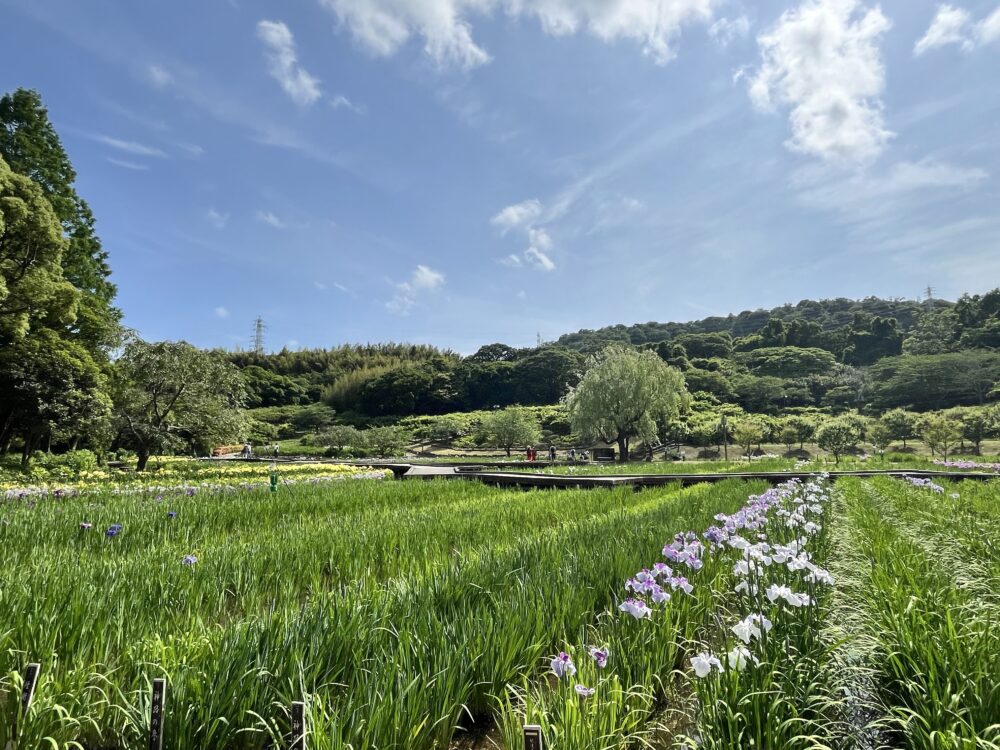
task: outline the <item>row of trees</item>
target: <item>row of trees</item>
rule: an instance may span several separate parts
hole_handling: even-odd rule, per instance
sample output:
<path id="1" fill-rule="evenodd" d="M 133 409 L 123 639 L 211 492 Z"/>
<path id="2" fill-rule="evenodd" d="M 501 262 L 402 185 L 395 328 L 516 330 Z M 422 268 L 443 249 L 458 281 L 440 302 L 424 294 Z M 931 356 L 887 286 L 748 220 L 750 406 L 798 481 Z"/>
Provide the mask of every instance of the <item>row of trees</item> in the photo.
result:
<path id="1" fill-rule="evenodd" d="M 245 430 L 243 379 L 237 368 L 218 355 L 181 343 L 145 344 L 122 327 L 106 253 L 96 232 L 94 216 L 85 200 L 76 191 L 74 170 L 37 92 L 21 89 L 0 98 L 0 455 L 17 446 L 26 465 L 35 449 L 91 447 L 101 451 L 119 447 L 136 451 L 140 470 L 154 453 L 204 449 L 216 440 L 230 439 Z"/>

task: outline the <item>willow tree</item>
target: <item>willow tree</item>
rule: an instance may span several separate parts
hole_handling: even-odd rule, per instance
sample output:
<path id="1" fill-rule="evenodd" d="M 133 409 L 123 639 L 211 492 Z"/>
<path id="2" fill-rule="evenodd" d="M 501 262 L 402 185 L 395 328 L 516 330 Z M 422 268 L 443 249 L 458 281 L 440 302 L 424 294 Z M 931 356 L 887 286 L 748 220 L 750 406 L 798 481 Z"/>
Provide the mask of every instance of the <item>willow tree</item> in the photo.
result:
<path id="1" fill-rule="evenodd" d="M 658 435 L 658 426 L 676 417 L 687 408 L 690 401 L 682 374 L 651 351 L 639 351 L 620 345 L 611 345 L 588 359 L 585 372 L 579 383 L 563 400 L 568 410 L 573 430 L 583 436 L 617 444 L 622 464 L 628 460 L 630 442 L 636 437 L 651 443 Z"/>

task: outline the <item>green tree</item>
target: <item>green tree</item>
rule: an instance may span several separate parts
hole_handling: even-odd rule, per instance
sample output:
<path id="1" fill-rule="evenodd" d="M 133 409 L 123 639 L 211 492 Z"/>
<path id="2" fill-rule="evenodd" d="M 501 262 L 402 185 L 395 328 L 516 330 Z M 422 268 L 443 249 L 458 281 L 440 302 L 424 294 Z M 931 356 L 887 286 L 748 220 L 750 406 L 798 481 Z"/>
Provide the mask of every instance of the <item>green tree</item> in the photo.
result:
<path id="1" fill-rule="evenodd" d="M 537 444 L 541 439 L 541 431 L 537 417 L 528 409 L 521 407 L 510 407 L 487 414 L 481 421 L 478 434 L 480 442 L 505 450 L 506 456 L 511 457 L 512 448 L 516 446 L 527 446 Z"/>
<path id="2" fill-rule="evenodd" d="M 0 157 L 6 160 L 13 171 L 28 177 L 38 184 L 52 206 L 68 240 L 68 246 L 62 260 L 67 280 L 84 293 L 93 295 L 107 305 L 115 297 L 115 286 L 111 283 L 107 257 L 94 230 L 94 217 L 88 205 L 76 192 L 74 185 L 76 174 L 37 92 L 23 88 L 0 98 Z"/>
<path id="3" fill-rule="evenodd" d="M 121 356 L 115 363 L 112 385 L 115 421 L 121 445 L 135 451 L 138 455 L 137 470 L 142 472 L 151 456 L 184 448 L 229 442 L 241 438 L 246 427 L 243 410 L 246 396 L 240 372 L 219 354 L 200 350 L 184 342 L 148 343 L 136 340 L 127 344 Z"/>
<path id="4" fill-rule="evenodd" d="M 798 436 L 794 428 L 786 423 L 781 429 L 779 438 L 781 442 L 785 447 L 788 454 L 793 450 L 793 446 L 798 442 Z"/>
<path id="5" fill-rule="evenodd" d="M 926 312 L 918 318 L 914 327 L 903 342 L 902 349 L 904 354 L 926 355 L 931 354 L 940 354 L 955 351 L 958 347 L 958 335 L 960 322 L 956 313 L 952 309 L 944 308 Z"/>
<path id="6" fill-rule="evenodd" d="M 904 448 L 906 447 L 906 441 L 916 436 L 918 421 L 917 415 L 903 409 L 894 409 L 883 414 L 880 420 L 887 428 L 892 439 L 902 441 Z"/>
<path id="7" fill-rule="evenodd" d="M 752 455 L 753 446 L 762 444 L 767 432 L 765 425 L 758 420 L 750 419 L 740 421 L 736 424 L 733 430 L 733 440 L 743 449 L 744 455 L 749 459 Z"/>
<path id="8" fill-rule="evenodd" d="M 941 415 L 932 415 L 924 420 L 920 430 L 921 437 L 934 455 L 941 454 L 944 460 L 947 460 L 949 454 L 958 443 L 962 436 L 961 424 L 957 421 Z"/>
<path id="9" fill-rule="evenodd" d="M 0 411 L 0 451 L 7 452 L 13 436 L 20 435 L 23 447 L 22 463 L 27 464 L 32 450 L 44 441 L 61 440 L 74 449 L 83 437 L 97 434 L 110 412 L 110 400 L 107 395 L 105 375 L 86 349 L 77 343 L 64 339 L 55 331 L 43 328 L 10 345 L 0 348 L 0 391 L 6 395 Z"/>
<path id="10" fill-rule="evenodd" d="M 579 384 L 564 399 L 574 431 L 586 437 L 596 437 L 606 442 L 618 444 L 621 462 L 627 461 L 630 441 L 637 437 L 649 442 L 656 438 L 657 423 L 665 423 L 686 409 L 689 399 L 681 373 L 664 362 L 652 351 L 638 351 L 619 345 L 612 345 L 588 359 L 586 370 Z"/>
<path id="11" fill-rule="evenodd" d="M 332 448 L 339 454 L 348 446 L 359 447 L 364 443 L 363 433 L 351 425 L 332 425 L 327 428 L 316 437 L 315 442 Z"/>
<path id="12" fill-rule="evenodd" d="M 817 431 L 816 437 L 820 449 L 833 454 L 838 465 L 842 455 L 856 447 L 860 439 L 856 423 L 843 419 L 833 419 L 823 423 Z"/>
<path id="13" fill-rule="evenodd" d="M 518 403 L 528 405 L 544 405 L 557 403 L 572 386 L 576 385 L 585 358 L 578 352 L 563 347 L 545 346 L 521 357 L 514 363 L 514 378 L 513 385 L 515 398 Z"/>
<path id="14" fill-rule="evenodd" d="M 66 242 L 61 235 L 60 226 L 41 189 L 28 178 L 12 172 L 4 160 L 0 157 L 0 344 L 23 339 L 33 327 L 41 325 L 51 326 L 68 325 L 75 320 L 78 296 L 72 285 L 62 277 L 61 261 Z"/>
<path id="15" fill-rule="evenodd" d="M 413 437 L 406 429 L 398 426 L 371 427 L 361 432 L 364 442 L 364 446 L 368 448 L 381 458 L 402 454 Z"/>
<path id="16" fill-rule="evenodd" d="M 760 348 L 742 357 L 751 371 L 758 375 L 791 379 L 829 373 L 835 369 L 837 363 L 835 357 L 827 351 L 816 348 L 803 348 L 791 346 Z"/>
<path id="17" fill-rule="evenodd" d="M 867 436 L 868 440 L 879 455 L 883 454 L 890 443 L 892 439 L 891 432 L 884 422 L 876 421 L 869 426 L 867 430 Z"/>
<path id="18" fill-rule="evenodd" d="M 805 442 L 810 440 L 814 437 L 816 430 L 816 423 L 806 417 L 798 416 L 794 416 L 785 419 L 785 425 L 793 431 L 795 436 L 795 441 L 799 443 L 799 450 L 803 450 Z"/>
<path id="19" fill-rule="evenodd" d="M 973 452 L 977 455 L 981 454 L 981 445 L 983 441 L 995 434 L 998 427 L 997 418 L 999 407 L 994 406 L 990 408 L 962 408 L 950 410 L 947 416 L 957 419 L 961 425 L 963 440 L 969 440 L 973 445 Z"/>

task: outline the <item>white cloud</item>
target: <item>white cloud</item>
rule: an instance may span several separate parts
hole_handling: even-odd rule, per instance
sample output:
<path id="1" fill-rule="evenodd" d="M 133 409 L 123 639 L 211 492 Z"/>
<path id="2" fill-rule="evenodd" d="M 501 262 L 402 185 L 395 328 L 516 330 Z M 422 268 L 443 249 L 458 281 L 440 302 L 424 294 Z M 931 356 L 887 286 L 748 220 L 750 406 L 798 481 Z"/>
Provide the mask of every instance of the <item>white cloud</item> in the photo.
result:
<path id="1" fill-rule="evenodd" d="M 296 104 L 304 106 L 314 103 L 321 95 L 319 80 L 299 66 L 293 34 L 284 22 L 261 20 L 257 26 L 257 36 L 266 46 L 270 74 Z"/>
<path id="2" fill-rule="evenodd" d="M 395 284 L 396 292 L 392 299 L 385 304 L 388 310 L 403 315 L 407 315 L 416 303 L 419 295 L 436 291 L 445 285 L 446 280 L 443 274 L 422 264 L 416 267 L 407 281 L 400 282 Z"/>
<path id="3" fill-rule="evenodd" d="M 284 229 L 286 226 L 285 222 L 273 213 L 269 211 L 258 210 L 256 213 L 256 219 L 277 229 Z"/>
<path id="4" fill-rule="evenodd" d="M 535 246 L 530 246 L 525 252 L 525 257 L 537 268 L 546 271 L 551 271 L 555 270 L 556 266 L 549 256 L 542 250 Z"/>
<path id="5" fill-rule="evenodd" d="M 320 290 L 321 291 L 326 291 L 328 288 L 326 284 L 322 282 L 318 281 L 314 281 L 313 283 L 316 289 Z"/>
<path id="6" fill-rule="evenodd" d="M 942 191 L 973 190 L 989 178 L 989 173 L 979 168 L 968 168 L 929 158 L 916 162 L 902 161 L 881 172 L 863 171 L 848 175 L 827 169 L 802 170 L 792 183 L 799 191 L 800 201 L 810 207 L 841 212 L 849 221 L 869 222 L 891 214 L 920 215 L 922 202 L 939 199 Z"/>
<path id="7" fill-rule="evenodd" d="M 930 50 L 954 44 L 959 46 L 965 51 L 970 51 L 978 47 L 1000 40 L 1000 6 L 982 21 L 974 23 L 968 10 L 947 4 L 939 5 L 936 15 L 924 36 L 915 43 L 914 55 L 919 56 Z"/>
<path id="8" fill-rule="evenodd" d="M 346 109 L 357 114 L 365 114 L 365 107 L 352 102 L 349 98 L 344 95 L 338 94 L 330 100 L 331 107 L 335 109 Z"/>
<path id="9" fill-rule="evenodd" d="M 230 317 L 230 312 L 227 308 L 222 306 L 217 306 L 214 310 L 215 315 L 219 318 L 224 319 Z"/>
<path id="10" fill-rule="evenodd" d="M 134 155 L 151 157 L 166 158 L 167 154 L 158 148 L 147 146 L 137 142 L 118 139 L 103 135 L 98 135 L 93 138 L 99 142 L 111 147 Z"/>
<path id="11" fill-rule="evenodd" d="M 723 17 L 714 22 L 709 28 L 708 32 L 711 37 L 722 46 L 726 46 L 736 40 L 744 38 L 749 34 L 750 28 L 750 21 L 746 15 L 742 15 L 734 19 L 731 19 Z"/>
<path id="12" fill-rule="evenodd" d="M 542 212 L 542 204 L 536 199 L 532 199 L 508 206 L 491 218 L 491 224 L 500 228 L 503 233 L 513 229 L 528 225 L 539 217 Z"/>
<path id="13" fill-rule="evenodd" d="M 178 147 L 194 157 L 199 157 L 205 154 L 205 149 L 197 144 L 185 143 L 177 143 Z"/>
<path id="14" fill-rule="evenodd" d="M 749 94 L 754 104 L 765 111 L 780 105 L 789 106 L 792 136 L 787 145 L 793 150 L 826 159 L 860 162 L 876 157 L 893 134 L 885 128 L 881 98 L 885 85 L 884 68 L 877 42 L 892 25 L 878 7 L 865 8 L 859 0 L 808 0 L 797 8 L 784 12 L 772 29 L 757 38 L 763 62 L 750 81 Z"/>
<path id="15" fill-rule="evenodd" d="M 514 18 L 536 18 L 545 33 L 554 36 L 575 34 L 583 30 L 603 41 L 629 40 L 637 43 L 657 64 L 664 64 L 676 55 L 673 43 L 685 24 L 696 22 L 707 23 L 712 20 L 712 10 L 719 0 L 321 0 L 353 37 L 375 55 L 388 56 L 395 53 L 414 36 L 422 38 L 425 54 L 440 66 L 452 65 L 466 70 L 490 62 L 490 54 L 472 38 L 472 21 L 498 11 Z"/>
<path id="16" fill-rule="evenodd" d="M 923 55 L 926 51 L 950 44 L 959 44 L 966 49 L 971 49 L 972 44 L 967 35 L 967 27 L 972 17 L 966 10 L 945 4 L 939 6 L 937 13 L 926 33 L 916 43 L 913 51 L 916 56 Z"/>
<path id="17" fill-rule="evenodd" d="M 528 237 L 529 247 L 521 254 L 510 254 L 497 260 L 503 265 L 514 268 L 519 268 L 526 265 L 546 271 L 553 271 L 556 267 L 549 254 L 554 244 L 547 230 L 541 226 L 537 226 L 537 221 L 542 217 L 544 210 L 539 200 L 531 199 L 504 208 L 491 219 L 491 224 L 500 228 L 502 235 L 513 229 L 523 230 Z"/>
<path id="18" fill-rule="evenodd" d="M 148 165 L 120 159 L 113 157 L 107 157 L 107 161 L 117 166 L 127 169 L 138 171 L 148 170 Z"/>
<path id="19" fill-rule="evenodd" d="M 980 44 L 987 44 L 1000 41 L 1000 5 L 991 14 L 977 25 L 977 39 Z"/>
<path id="20" fill-rule="evenodd" d="M 210 208 L 206 213 L 206 217 L 209 221 L 217 229 L 224 229 L 228 223 L 230 217 L 230 213 L 222 213 L 213 208 Z"/>
<path id="21" fill-rule="evenodd" d="M 174 78 L 170 71 L 161 65 L 153 64 L 149 64 L 145 70 L 145 75 L 148 82 L 157 88 L 165 88 L 174 83 Z"/>

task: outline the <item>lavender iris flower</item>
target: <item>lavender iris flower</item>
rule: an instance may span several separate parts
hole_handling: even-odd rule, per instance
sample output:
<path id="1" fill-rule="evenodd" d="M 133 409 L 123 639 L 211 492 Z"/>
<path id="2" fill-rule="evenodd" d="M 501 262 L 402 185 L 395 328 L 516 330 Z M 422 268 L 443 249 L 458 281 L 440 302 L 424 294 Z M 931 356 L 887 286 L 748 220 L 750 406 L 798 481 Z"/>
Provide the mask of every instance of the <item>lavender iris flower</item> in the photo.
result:
<path id="1" fill-rule="evenodd" d="M 571 657 L 565 652 L 560 652 L 559 655 L 552 659 L 551 664 L 552 672 L 560 679 L 566 676 L 572 676 L 576 674 L 576 668 L 572 661 Z"/>
<path id="2" fill-rule="evenodd" d="M 606 667 L 609 652 L 607 648 L 603 649 L 600 649 L 596 647 L 592 647 L 589 651 L 590 656 L 594 659 L 596 666 L 601 669 Z"/>
<path id="3" fill-rule="evenodd" d="M 595 689 L 587 687 L 581 684 L 577 684 L 574 688 L 577 694 L 581 696 L 581 698 L 585 699 L 595 694 Z"/>

